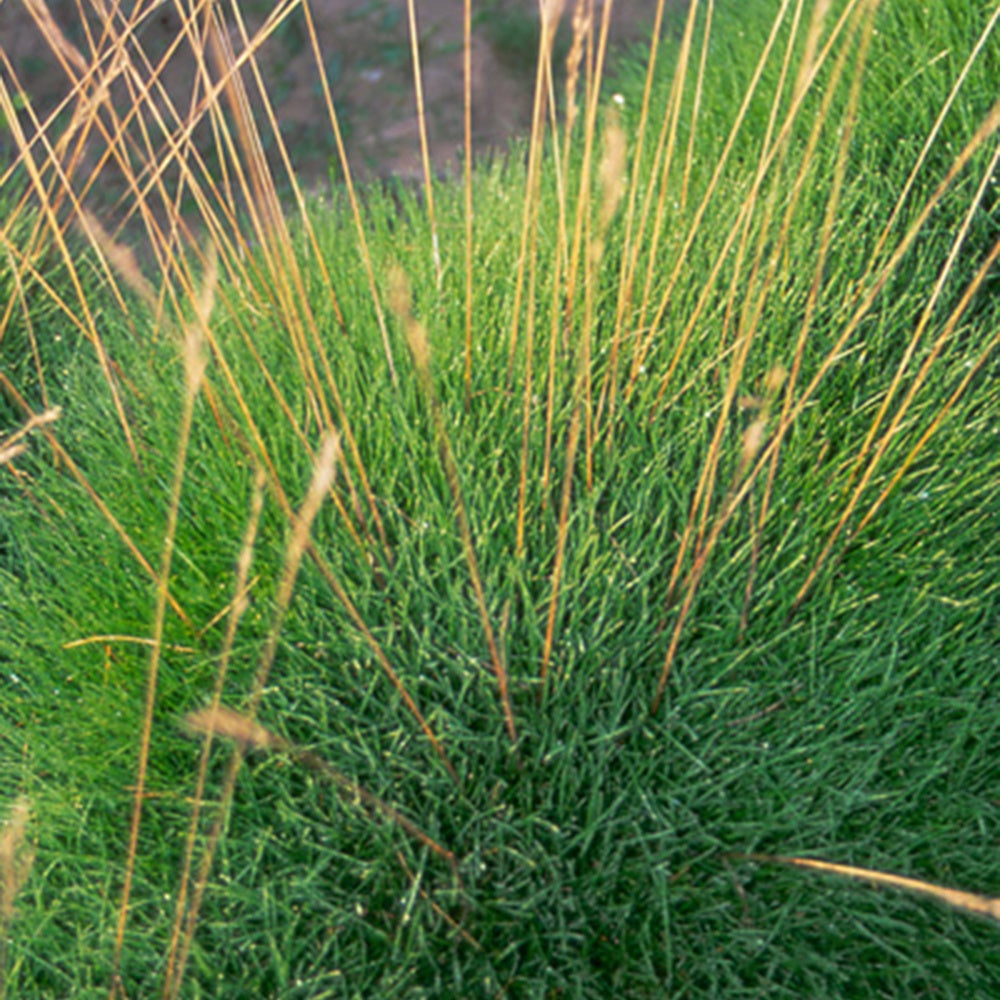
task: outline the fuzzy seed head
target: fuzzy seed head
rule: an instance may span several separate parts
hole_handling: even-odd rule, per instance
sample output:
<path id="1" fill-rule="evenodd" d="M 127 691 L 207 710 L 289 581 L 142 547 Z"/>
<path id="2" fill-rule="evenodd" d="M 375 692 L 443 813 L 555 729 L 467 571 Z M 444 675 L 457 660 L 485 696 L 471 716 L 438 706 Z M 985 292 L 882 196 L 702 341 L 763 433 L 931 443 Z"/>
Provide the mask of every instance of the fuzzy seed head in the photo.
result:
<path id="1" fill-rule="evenodd" d="M 33 851 L 24 844 L 28 821 L 30 817 L 30 801 L 24 797 L 16 800 L 10 811 L 7 821 L 0 831 L 0 925 L 6 925 L 14 915 L 14 900 L 27 878 L 34 860 Z"/>
<path id="2" fill-rule="evenodd" d="M 604 151 L 599 172 L 600 183 L 603 195 L 600 214 L 599 227 L 602 232 L 606 229 L 615 213 L 625 190 L 626 158 L 626 144 L 624 131 L 621 125 L 620 116 L 617 106 L 612 104 L 607 114 L 604 136 Z"/>
<path id="3" fill-rule="evenodd" d="M 782 387 L 787 376 L 787 371 L 783 366 L 777 365 L 768 372 L 765 381 L 765 387 L 767 392 L 772 395 L 776 395 Z"/>
<path id="4" fill-rule="evenodd" d="M 267 728 L 244 715 L 223 705 L 213 708 L 211 706 L 188 713 L 183 720 L 183 726 L 188 733 L 195 736 L 217 736 L 232 740 L 245 750 L 270 750 L 279 749 L 284 745 L 281 738 L 270 732 Z"/>
<path id="5" fill-rule="evenodd" d="M 748 463 L 754 459 L 758 453 L 763 442 L 766 423 L 765 419 L 759 417 L 744 431 L 742 447 L 742 457 L 744 462 Z"/>

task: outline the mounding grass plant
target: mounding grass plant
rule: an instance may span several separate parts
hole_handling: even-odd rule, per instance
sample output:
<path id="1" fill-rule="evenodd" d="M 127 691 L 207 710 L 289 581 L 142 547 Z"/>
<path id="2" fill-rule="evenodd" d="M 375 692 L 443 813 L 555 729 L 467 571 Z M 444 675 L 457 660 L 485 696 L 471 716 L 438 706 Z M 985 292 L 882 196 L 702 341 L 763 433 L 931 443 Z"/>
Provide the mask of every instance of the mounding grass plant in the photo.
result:
<path id="1" fill-rule="evenodd" d="M 42 116 L 1 47 L 0 106 L 6 125 L 0 277 L 0 787 L 11 817 L 0 839 L 0 994 L 13 997 L 656 996 L 986 997 L 1000 995 L 995 901 L 976 894 L 928 900 L 760 861 L 828 862 L 910 878 L 896 887 L 997 894 L 1000 809 L 1000 439 L 997 4 L 978 0 L 763 0 L 657 8 L 649 47 L 611 60 L 604 41 L 613 6 L 542 4 L 534 128 L 507 156 L 436 179 L 425 154 L 425 184 L 356 188 L 318 45 L 315 60 L 340 158 L 332 194 L 303 193 L 257 58 L 283 23 L 316 41 L 309 4 L 284 1 L 249 25 L 236 5 L 179 2 L 176 50 L 193 56 L 185 94 L 168 91 L 142 44 L 146 3 L 89 15 L 81 51 L 34 0 L 37 23 L 73 84 L 66 106 Z M 572 41 L 558 75 L 550 55 L 561 17 Z"/>

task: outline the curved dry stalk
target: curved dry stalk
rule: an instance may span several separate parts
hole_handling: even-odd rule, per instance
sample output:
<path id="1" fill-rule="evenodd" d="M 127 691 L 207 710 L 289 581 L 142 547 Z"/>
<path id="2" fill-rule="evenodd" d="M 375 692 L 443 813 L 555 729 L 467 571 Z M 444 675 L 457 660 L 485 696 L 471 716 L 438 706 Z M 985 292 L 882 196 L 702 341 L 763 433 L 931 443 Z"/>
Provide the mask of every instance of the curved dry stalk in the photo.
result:
<path id="1" fill-rule="evenodd" d="M 164 978 L 163 995 L 165 999 L 178 996 L 197 919 L 203 885 L 198 885 L 198 905 L 192 904 L 191 917 L 185 924 L 193 858 L 209 764 L 212 739 L 209 733 L 200 759 L 194 794 L 194 801 L 185 846 L 184 858 L 177 895 L 174 922 Z M 243 542 L 238 559 L 233 600 L 231 604 L 209 711 L 216 711 L 220 705 L 239 623 L 248 604 L 249 576 L 264 500 L 265 476 L 258 467 Z M 184 941 L 180 941 L 183 927 L 185 931 Z"/>
<path id="2" fill-rule="evenodd" d="M 185 331 L 183 358 L 185 374 L 185 392 L 161 557 L 160 569 L 158 574 L 153 626 L 153 643 L 147 676 L 145 708 L 143 717 L 131 823 L 112 962 L 111 997 L 116 996 L 121 990 L 120 967 L 132 885 L 138 850 L 138 841 L 152 733 L 159 667 L 163 649 L 162 642 L 168 599 L 168 585 L 171 569 L 189 444 L 193 425 L 194 407 L 204 377 L 206 361 L 202 349 L 214 299 L 216 273 L 211 268 L 207 274 L 198 304 L 198 315 Z"/>
<path id="3" fill-rule="evenodd" d="M 790 614 L 802 604 L 830 555 L 836 541 L 844 531 L 848 521 L 859 505 L 862 495 L 874 476 L 890 444 L 895 438 L 917 394 L 929 375 L 934 363 L 954 333 L 967 308 L 1000 257 L 1000 240 L 991 250 L 944 325 L 883 436 L 835 526 L 831 531 L 794 599 Z M 941 407 L 858 524 L 855 535 L 864 530 L 958 401 L 964 394 L 966 388 L 1000 343 L 999 328 L 983 347 L 976 362 L 970 364 L 961 382 Z M 908 349 L 913 350 L 930 312 L 930 304 Z M 988 179 L 1000 156 L 999 150 L 984 179 Z M 903 372 L 902 364 L 892 384 L 894 389 Z M 884 414 L 884 406 L 877 416 L 878 421 Z M 976 197 L 970 213 L 979 202 Z"/>
<path id="4" fill-rule="evenodd" d="M 258 185 L 266 185 L 281 222 L 275 229 L 280 252 L 271 263 L 271 274 L 279 291 L 278 305 L 282 316 L 290 320 L 287 325 L 295 347 L 305 384 L 311 388 L 311 397 L 322 411 L 316 415 L 320 426 L 330 428 L 335 425 L 323 392 L 323 384 L 309 348 L 314 351 L 322 368 L 323 378 L 333 400 L 338 431 L 346 445 L 359 479 L 368 513 L 375 526 L 385 559 L 391 565 L 394 560 L 369 479 L 337 381 L 307 291 L 302 269 L 292 247 L 287 225 L 280 211 L 277 193 L 266 169 L 261 169 Z M 300 214 L 337 315 L 342 325 L 343 319 L 331 279 L 303 198 L 285 142 L 257 62 L 253 55 L 260 32 L 250 40 L 240 19 L 240 27 L 245 47 L 251 54 L 249 65 L 257 85 L 257 95 L 263 106 L 280 156 L 300 209 Z M 366 534 L 366 541 L 362 542 L 339 498 L 334 498 L 338 509 L 363 551 L 368 552 L 367 542 L 371 537 L 349 466 L 343 465 L 342 471 L 350 496 L 355 519 Z M 226 60 L 226 74 L 236 80 L 232 55 L 227 48 L 223 48 Z M 253 117 L 246 119 L 245 128 L 257 131 Z M 299 422 L 289 410 L 289 422 L 298 429 Z M 327 72 L 320 61 L 318 68 L 321 75 Z"/>
<path id="5" fill-rule="evenodd" d="M 402 811 L 339 771 L 317 753 L 299 746 L 271 731 L 252 718 L 220 704 L 214 704 L 207 708 L 189 713 L 182 722 L 183 727 L 190 735 L 206 737 L 205 753 L 214 737 L 231 740 L 237 747 L 236 760 L 253 751 L 286 754 L 294 761 L 334 786 L 345 802 L 361 806 L 372 816 L 376 816 L 400 828 L 403 832 L 446 862 L 457 889 L 462 890 L 463 884 L 456 856 L 453 851 L 436 840 Z M 441 916 L 469 943 L 481 950 L 479 942 L 462 928 L 461 924 L 443 910 L 421 889 L 421 893 L 437 914 Z M 164 997 L 178 997 L 185 966 L 180 964 L 170 990 L 165 987 Z M 401 865 L 415 887 L 420 886 L 401 853 L 396 851 Z M 184 940 L 182 959 L 186 963 L 193 931 L 193 924 Z M 199 881 L 198 902 L 205 885 Z"/>
<path id="6" fill-rule="evenodd" d="M 702 198 L 688 227 L 687 233 L 652 320 L 646 322 L 644 308 L 637 326 L 646 333 L 636 340 L 630 377 L 625 393 L 626 398 L 631 398 L 646 358 L 652 346 L 678 283 L 688 262 L 688 258 L 716 190 L 720 183 L 731 153 L 778 36 L 780 26 L 791 0 L 783 0 L 782 8 L 776 18 L 740 107 Z M 789 107 L 782 128 L 769 149 L 762 154 L 759 171 L 767 172 L 797 120 L 805 99 L 826 60 L 861 0 L 850 0 Z M 706 286 L 703 290 L 694 314 L 699 315 L 706 304 L 737 232 L 746 206 L 745 201 L 717 258 Z M 671 360 L 663 377 L 657 399 L 659 403 L 687 345 L 694 328 L 693 322 L 689 321 L 672 354 Z"/>
<path id="7" fill-rule="evenodd" d="M 90 497 L 98 509 L 151 580 L 158 581 L 158 574 L 102 497 L 97 492 L 79 467 L 62 445 L 49 427 L 43 425 L 42 430 L 47 442 L 59 460 Z M 30 406 L 17 389 L 4 374 L 0 371 L 0 388 L 29 418 L 35 415 Z M 171 592 L 167 592 L 167 600 L 173 610 L 189 629 L 194 632 L 194 625 L 187 613 Z"/>
<path id="8" fill-rule="evenodd" d="M 419 136 L 428 220 L 431 234 L 431 252 L 438 290 L 440 291 L 442 282 L 442 269 L 434 204 L 433 177 L 431 168 L 419 50 L 419 37 L 415 4 L 414 0 L 407 0 L 407 11 Z"/>
<path id="9" fill-rule="evenodd" d="M 471 405 L 472 342 L 473 292 L 473 207 L 472 162 L 472 33 L 471 0 L 463 0 L 463 89 L 464 93 L 463 122 L 464 155 L 463 168 L 465 244 L 465 362 L 464 371 L 465 393 L 465 408 L 468 413 Z"/>
<path id="10" fill-rule="evenodd" d="M 840 877 L 869 881 L 878 886 L 899 889 L 934 899 L 956 909 L 1000 921 L 1000 897 L 992 897 L 946 887 L 914 878 L 876 870 L 803 857 L 759 854 L 736 854 L 730 856 L 756 862 L 781 864 L 836 875 Z"/>
<path id="11" fill-rule="evenodd" d="M 13 133 L 16 147 L 24 154 L 21 158 L 30 183 L 30 188 L 36 192 L 39 200 L 40 216 L 46 223 L 55 243 L 83 315 L 80 328 L 93 347 L 110 391 L 118 420 L 135 464 L 140 465 L 139 455 L 112 363 L 97 327 L 97 322 L 87 298 L 79 272 L 56 216 L 55 206 L 47 195 L 40 165 L 28 151 L 28 144 L 9 98 L 6 87 L 0 87 L 0 109 Z M 46 141 L 44 141 L 51 157 L 55 157 Z"/>
<path id="12" fill-rule="evenodd" d="M 665 0 L 658 0 L 652 32 L 646 73 L 632 158 L 632 168 L 627 183 L 628 198 L 625 213 L 621 260 L 618 283 L 615 317 L 607 370 L 599 399 L 595 423 L 599 433 L 604 406 L 607 399 L 607 445 L 609 452 L 613 445 L 614 414 L 618 390 L 618 373 L 625 318 L 631 304 L 632 288 L 634 273 L 638 263 L 648 211 L 648 199 L 636 222 L 636 214 L 650 113 L 650 104 L 655 77 L 665 4 Z M 709 0 L 709 13 L 703 36 L 703 62 L 707 55 L 713 0 Z M 691 31 L 697 15 L 699 0 L 692 0 L 689 6 L 688 15 Z M 685 59 L 683 42 L 677 65 L 684 66 Z M 647 192 L 647 199 L 652 196 L 652 183 Z M 700 102 L 696 97 L 695 116 Z M 696 129 L 691 127 L 692 141 Z M 699 74 L 699 98 L 701 76 Z M 668 123 L 664 120 L 664 131 Z"/>
<path id="13" fill-rule="evenodd" d="M 544 3 L 540 5 L 542 32 L 537 63 L 525 193 L 522 214 L 521 236 L 509 337 L 509 354 L 507 376 L 507 387 L 512 384 L 519 338 L 522 307 L 524 302 L 526 274 L 530 266 L 533 275 L 536 258 L 537 233 L 536 214 L 538 208 L 547 99 L 546 67 L 551 67 L 551 54 L 562 6 L 562 2 Z M 525 316 L 530 329 L 534 323 L 533 294 Z M 530 369 L 531 360 L 529 352 L 527 364 Z"/>
<path id="14" fill-rule="evenodd" d="M 372 811 L 400 827 L 409 835 L 447 861 L 457 877 L 458 873 L 455 854 L 436 841 L 416 824 L 397 809 L 343 774 L 314 752 L 301 747 L 272 732 L 249 716 L 239 713 L 221 704 L 189 713 L 184 720 L 184 727 L 190 733 L 209 737 L 220 736 L 236 743 L 241 755 L 253 751 L 281 752 L 328 780 L 350 801 L 359 801 Z"/>
<path id="15" fill-rule="evenodd" d="M 116 151 L 121 141 L 130 139 L 124 126 L 146 106 L 166 138 L 169 150 L 161 155 L 151 152 L 152 176 L 141 191 L 125 156 L 117 157 L 135 194 L 135 205 L 145 207 L 152 183 L 159 183 L 169 162 L 181 167 L 180 187 L 171 209 L 172 228 L 184 226 L 176 205 L 185 184 L 194 195 L 214 241 L 227 240 L 205 196 L 212 194 L 236 231 L 236 220 L 190 140 L 195 123 L 207 112 L 216 121 L 221 164 L 231 161 L 249 210 L 252 224 L 277 292 L 276 304 L 288 322 L 289 334 L 299 360 L 312 408 L 322 426 L 333 426 L 318 375 L 306 345 L 307 338 L 297 304 L 306 302 L 301 274 L 294 263 L 286 230 L 253 119 L 247 112 L 247 99 L 239 74 L 244 66 L 253 71 L 290 177 L 295 178 L 259 74 L 255 53 L 296 4 L 290 2 L 276 9 L 252 39 L 238 20 L 244 47 L 237 57 L 218 29 L 215 18 L 208 17 L 201 37 L 194 34 L 194 15 L 184 17 L 180 31 L 157 68 L 149 70 L 149 80 L 138 79 L 138 91 L 104 157 Z M 197 83 L 203 81 L 206 97 L 184 119 L 176 110 L 158 77 L 165 60 L 186 35 L 199 58 Z M 311 310 L 305 309 L 304 320 L 320 359 L 339 417 L 339 424 L 359 474 L 370 515 L 378 531 L 387 560 L 391 565 L 392 559 L 378 510 Z M 260 363 L 264 377 L 293 428 L 311 454 L 307 436 L 267 368 Z M 236 117 L 238 143 L 234 143 L 217 106 L 222 95 L 227 95 Z M 122 248 L 112 240 L 95 235 L 96 224 L 89 221 L 84 230 L 101 247 L 102 259 L 114 257 Z M 220 70 L 218 82 L 210 80 L 202 53 L 206 40 L 211 43 Z M 358 522 L 366 526 L 352 477 L 345 466 L 345 478 Z M 186 162 L 188 154 L 196 158 L 209 188 L 204 193 Z M 339 497 L 333 499 L 359 546 L 367 550 Z M 112 36 L 108 21 L 105 32 L 112 37 L 115 55 L 124 59 L 124 36 Z M 167 263 L 179 275 L 185 264 L 180 254 L 170 251 Z M 157 255 L 169 243 L 159 230 L 150 229 Z M 169 119 L 177 123 L 179 133 L 176 140 L 156 101 L 164 103 Z M 245 330 L 240 308 L 230 308 L 240 330 Z M 171 282 L 163 286 L 178 307 Z M 237 260 L 234 248 L 228 243 L 227 258 Z M 186 272 L 182 282 L 189 288 L 193 279 Z M 126 62 L 129 81 L 137 72 Z M 228 201 L 233 201 L 229 183 L 225 178 Z M 171 202 L 160 186 L 163 204 Z"/>
<path id="16" fill-rule="evenodd" d="M 381 299 L 376 280 L 370 251 L 348 157 L 332 95 L 308 0 L 302 0 L 302 8 L 306 19 L 307 31 L 316 64 L 320 69 L 320 82 L 343 176 L 368 283 L 371 299 L 374 307 L 388 367 L 393 385 L 398 385 L 398 378 Z"/>
<path id="17" fill-rule="evenodd" d="M 583 344 L 576 358 L 577 370 L 573 385 L 574 405 L 569 425 L 557 528 L 556 550 L 551 578 L 548 615 L 540 669 L 540 678 L 543 688 L 548 674 L 554 642 L 568 532 L 573 479 L 580 436 L 583 431 L 585 442 L 585 484 L 588 491 L 592 488 L 592 410 L 590 394 L 590 375 L 592 366 L 590 335 L 594 321 L 593 290 L 604 251 L 604 244 L 609 227 L 624 194 L 626 142 L 616 107 L 612 102 L 604 128 L 604 149 L 598 172 L 602 198 L 597 211 L 596 232 L 592 232 L 590 220 L 587 225 L 589 246 L 583 320 L 584 328 Z"/>
<path id="18" fill-rule="evenodd" d="M 284 565 L 275 597 L 274 617 L 260 653 L 247 704 L 246 718 L 252 727 L 272 667 L 303 557 L 307 547 L 313 523 L 325 498 L 333 486 L 339 454 L 339 440 L 335 434 L 327 434 L 323 440 L 308 491 L 299 512 L 290 516 L 291 534 L 286 547 Z M 181 984 L 189 950 L 216 849 L 231 806 L 237 778 L 242 765 L 245 746 L 231 756 L 223 781 L 218 810 L 209 833 L 186 915 L 183 941 L 178 952 L 172 944 L 164 986 L 164 996 L 177 995 Z M 241 559 L 249 566 L 250 552 L 246 546 L 251 530 L 256 531 L 253 513 L 245 536 Z M 238 599 L 229 625 L 234 635 L 243 603 Z M 216 702 L 205 711 L 212 714 L 219 708 Z M 175 922 L 175 935 L 180 935 Z M 222 688 L 217 684 L 220 699 Z"/>
<path id="19" fill-rule="evenodd" d="M 788 415 L 794 420 L 849 339 L 914 242 L 933 211 L 978 149 L 988 141 L 1000 127 L 1000 100 L 998 100 L 977 130 L 960 152 L 943 178 L 901 240 L 883 269 L 860 300 L 849 322 L 805 391 L 801 400 Z M 989 256 L 986 268 L 981 267 L 974 281 L 966 291 L 945 328 L 944 339 L 951 335 L 952 319 L 955 326 L 971 300 L 972 295 L 986 277 L 997 251 L 996 245 Z M 842 523 L 835 530 L 794 599 L 791 611 L 794 612 L 804 599 L 820 570 L 847 518 L 842 516 Z M 884 438 L 882 444 L 887 446 L 888 438 Z M 861 494 L 856 491 L 854 503 Z M 938 420 L 931 425 L 936 428 Z M 898 474 L 892 483 L 899 480 Z"/>

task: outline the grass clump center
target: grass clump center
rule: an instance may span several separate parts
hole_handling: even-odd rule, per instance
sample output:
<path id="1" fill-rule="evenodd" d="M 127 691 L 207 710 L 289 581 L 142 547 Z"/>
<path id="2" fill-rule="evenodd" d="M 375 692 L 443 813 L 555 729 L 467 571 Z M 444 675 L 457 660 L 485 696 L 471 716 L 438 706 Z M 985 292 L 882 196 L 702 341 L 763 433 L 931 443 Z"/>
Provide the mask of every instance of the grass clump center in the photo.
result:
<path id="1" fill-rule="evenodd" d="M 613 4 L 540 5 L 533 129 L 504 159 L 473 164 L 469 103 L 461 174 L 435 178 L 425 131 L 416 4 L 408 4 L 423 184 L 356 187 L 308 3 L 280 4 L 254 29 L 236 5 L 180 4 L 176 48 L 196 57 L 179 96 L 142 49 L 142 9 L 107 16 L 83 54 L 35 0 L 39 26 L 73 82 L 67 106 L 45 118 L 5 58 L 0 101 L 14 151 L 3 171 L 0 578 L 4 788 L 18 803 L 8 825 L 32 850 L 3 854 L 1 986 L 13 995 L 412 996 L 837 996 L 990 995 L 1000 984 L 987 960 L 994 919 L 998 545 L 998 399 L 996 11 L 985 4 L 842 2 L 658 5 L 649 47 L 612 59 L 607 47 Z M 303 193 L 257 58 L 279 26 L 294 23 L 312 47 L 338 153 L 336 188 L 322 198 Z M 932 895 L 952 908 L 801 874 L 809 867 Z M 93 180 L 117 177 L 119 205 Z M 464 6 L 469 75 L 473 11 Z"/>

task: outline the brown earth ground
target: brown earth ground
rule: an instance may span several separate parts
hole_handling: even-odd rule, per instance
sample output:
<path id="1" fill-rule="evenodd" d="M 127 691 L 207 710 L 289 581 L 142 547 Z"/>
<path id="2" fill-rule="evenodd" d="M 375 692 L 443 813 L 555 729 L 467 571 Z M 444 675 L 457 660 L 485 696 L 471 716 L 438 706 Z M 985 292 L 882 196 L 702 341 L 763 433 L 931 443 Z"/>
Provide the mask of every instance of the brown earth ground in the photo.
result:
<path id="1" fill-rule="evenodd" d="M 422 173 L 406 0 L 311 0 L 310 7 L 354 175 L 358 176 L 418 178 Z M 472 122 L 474 150 L 479 154 L 505 146 L 512 135 L 524 134 L 530 125 L 539 16 L 536 0 L 481 0 L 472 5 Z M 302 12 L 297 10 L 268 40 L 258 54 L 267 89 L 300 180 L 313 189 L 326 184 L 336 149 Z M 463 0 L 416 0 L 423 90 L 432 163 L 437 173 L 456 168 L 463 145 Z M 42 0 L 0 0 L 0 47 L 39 115 L 56 106 L 68 91 L 67 79 L 32 13 Z M 613 44 L 649 39 L 657 0 L 616 0 L 611 17 Z M 180 30 L 180 17 L 171 1 L 150 5 L 137 32 L 150 59 L 164 51 Z M 48 0 L 47 9 L 67 39 L 86 56 L 89 48 L 76 0 Z M 195 72 L 191 58 L 178 51 L 163 73 L 166 87 L 183 108 L 189 100 Z M 242 0 L 241 7 L 252 30 L 274 6 L 272 0 Z M 569 42 L 574 0 L 568 0 L 555 52 L 564 56 Z M 230 35 L 238 52 L 238 28 L 229 13 Z M 0 162 L 10 154 L 3 146 L 11 140 L 0 131 Z M 601 0 L 592 0 L 596 22 L 600 24 Z M 668 0 L 667 6 L 676 12 L 686 0 Z M 93 31 L 98 22 L 92 15 L 88 19 Z M 9 84 L 10 72 L 0 69 Z"/>

